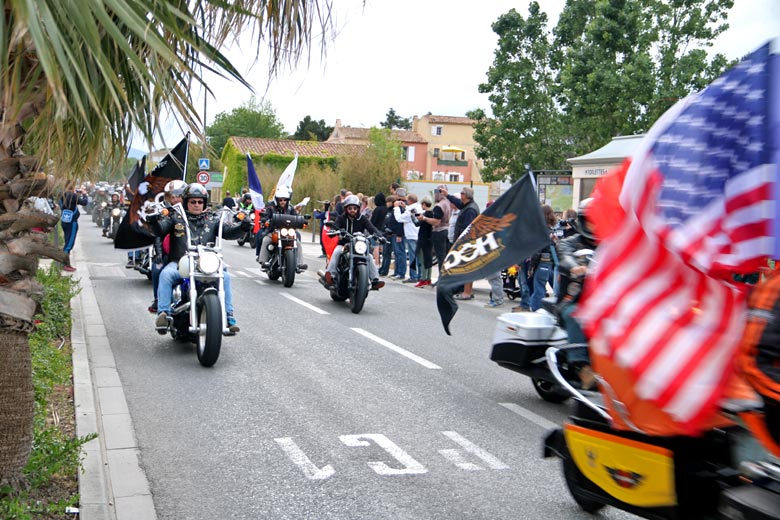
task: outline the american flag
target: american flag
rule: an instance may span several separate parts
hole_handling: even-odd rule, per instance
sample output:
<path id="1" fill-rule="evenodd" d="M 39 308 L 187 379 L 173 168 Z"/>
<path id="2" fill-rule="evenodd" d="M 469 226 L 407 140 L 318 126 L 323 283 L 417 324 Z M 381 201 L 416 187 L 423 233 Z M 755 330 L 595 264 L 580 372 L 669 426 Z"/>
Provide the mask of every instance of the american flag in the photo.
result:
<path id="1" fill-rule="evenodd" d="M 604 356 L 629 372 L 637 396 L 658 406 L 687 433 L 699 433 L 715 412 L 727 381 L 733 373 L 733 362 L 744 323 L 744 292 L 729 281 L 732 273 L 754 271 L 777 253 L 778 152 L 779 140 L 777 89 L 771 81 L 780 81 L 778 58 L 766 44 L 703 90 L 680 101 L 659 119 L 617 175 L 600 181 L 590 216 L 603 240 L 597 251 L 596 266 L 586 285 L 586 292 L 578 314 L 593 339 L 591 346 L 594 356 Z M 618 206 L 608 200 L 610 188 L 617 197 Z M 620 218 L 605 209 L 612 203 Z"/>

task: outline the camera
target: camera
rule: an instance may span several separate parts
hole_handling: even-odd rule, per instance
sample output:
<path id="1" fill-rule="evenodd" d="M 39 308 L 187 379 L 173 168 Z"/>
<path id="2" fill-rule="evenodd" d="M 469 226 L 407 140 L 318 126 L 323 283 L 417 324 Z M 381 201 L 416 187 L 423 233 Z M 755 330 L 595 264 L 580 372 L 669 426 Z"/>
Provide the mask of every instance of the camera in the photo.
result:
<path id="1" fill-rule="evenodd" d="M 569 226 L 570 227 L 574 227 L 576 224 L 576 219 L 562 219 L 558 222 L 559 227 L 565 227 Z"/>

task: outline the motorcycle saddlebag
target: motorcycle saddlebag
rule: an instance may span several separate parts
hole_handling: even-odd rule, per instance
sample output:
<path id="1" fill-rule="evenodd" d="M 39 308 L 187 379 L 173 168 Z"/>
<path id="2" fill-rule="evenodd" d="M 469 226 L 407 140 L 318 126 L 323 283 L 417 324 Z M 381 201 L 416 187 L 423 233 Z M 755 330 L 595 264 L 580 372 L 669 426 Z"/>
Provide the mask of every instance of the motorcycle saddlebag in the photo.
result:
<path id="1" fill-rule="evenodd" d="M 544 356 L 546 349 L 551 346 L 561 347 L 567 344 L 567 338 L 565 332 L 557 325 L 555 317 L 543 310 L 531 313 L 506 313 L 498 316 L 492 344 L 491 360 L 501 365 L 511 365 L 521 368 L 527 368 Z"/>

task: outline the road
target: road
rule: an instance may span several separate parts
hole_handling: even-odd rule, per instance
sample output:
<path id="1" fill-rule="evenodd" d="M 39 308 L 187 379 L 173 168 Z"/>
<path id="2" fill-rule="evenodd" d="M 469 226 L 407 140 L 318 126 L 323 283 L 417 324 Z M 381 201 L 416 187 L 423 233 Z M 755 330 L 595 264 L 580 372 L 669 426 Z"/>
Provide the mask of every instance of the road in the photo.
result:
<path id="1" fill-rule="evenodd" d="M 219 362 L 209 370 L 199 365 L 193 348 L 157 334 L 153 328 L 154 317 L 145 310 L 152 298 L 151 283 L 135 271 L 124 269 L 125 257 L 85 218 L 79 236 L 128 404 L 158 517 L 171 520 L 217 518 L 452 519 L 544 518 L 548 520 L 592 517 L 579 511 L 564 486 L 558 461 L 541 459 L 542 436 L 565 419 L 568 407 L 542 402 L 524 377 L 498 367 L 489 360 L 490 342 L 499 310 L 483 308 L 488 292 L 478 289 L 476 300 L 461 303 L 450 337 L 444 333 L 435 308 L 435 291 L 391 281 L 380 293 L 372 292 L 361 315 L 353 315 L 346 304 L 333 302 L 316 280 L 316 270 L 324 266 L 318 246 L 305 239 L 303 252 L 310 267 L 289 290 L 261 275 L 250 248 L 229 242 L 224 253 L 233 275 L 236 316 L 242 332 L 225 340 Z M 607 510 L 603 518 L 634 518 L 615 510 Z"/>

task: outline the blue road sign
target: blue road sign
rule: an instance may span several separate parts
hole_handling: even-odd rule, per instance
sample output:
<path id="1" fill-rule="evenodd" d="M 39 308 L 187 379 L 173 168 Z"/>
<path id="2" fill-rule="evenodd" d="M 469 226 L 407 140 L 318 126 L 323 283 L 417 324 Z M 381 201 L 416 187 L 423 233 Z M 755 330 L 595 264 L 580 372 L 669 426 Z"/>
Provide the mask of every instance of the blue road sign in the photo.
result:
<path id="1" fill-rule="evenodd" d="M 210 168 L 210 160 L 207 158 L 200 158 L 198 161 L 198 169 L 201 170 L 209 170 Z"/>

